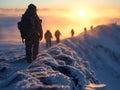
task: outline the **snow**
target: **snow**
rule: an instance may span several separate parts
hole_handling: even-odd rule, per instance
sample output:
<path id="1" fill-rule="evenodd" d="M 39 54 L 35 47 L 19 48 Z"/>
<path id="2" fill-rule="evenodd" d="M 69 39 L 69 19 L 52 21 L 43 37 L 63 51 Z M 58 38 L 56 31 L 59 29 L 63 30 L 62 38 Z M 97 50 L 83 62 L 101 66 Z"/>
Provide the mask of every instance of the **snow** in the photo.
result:
<path id="1" fill-rule="evenodd" d="M 115 24 L 110 24 L 112 25 L 101 25 L 96 27 L 92 30 L 85 32 L 87 33 L 84 32 L 79 35 L 75 37 L 65 39 L 61 41 L 61 43 L 55 45 L 55 42 L 54 44 L 51 48 L 47 49 L 45 48 L 45 44 L 43 43 L 40 44 L 40 51 L 38 56 L 37 59 L 30 64 L 28 64 L 25 58 L 25 56 L 24 45 L 20 43 L 14 44 L 0 44 L 0 90 L 54 90 L 52 89 L 59 90 L 119 90 L 120 76 L 120 47 L 119 49 L 120 43 L 120 26 Z"/>
<path id="2" fill-rule="evenodd" d="M 82 33 L 76 37 L 71 39 L 71 38 L 65 40 L 64 43 L 68 46 L 75 50 L 81 58 L 82 58 L 90 63 L 90 65 L 91 69 L 95 72 L 96 76 L 100 82 L 107 84 L 105 85 L 107 86 L 103 89 L 99 89 L 102 90 L 119 90 L 120 76 L 120 47 L 119 49 L 120 43 L 120 35 L 119 37 L 120 31 L 120 26 L 115 24 L 110 24 L 112 25 L 101 25 L 96 27 L 92 30 L 89 31 L 85 33 Z"/>
<path id="3" fill-rule="evenodd" d="M 96 90 L 93 88 L 101 88 L 107 86 L 104 84 L 94 84 L 90 83 L 86 88 L 88 90 Z"/>
<path id="4" fill-rule="evenodd" d="M 3 61 L 1 61 L 1 65 L 7 69 L 3 70 L 1 69 L 1 76 L 7 73 L 7 76 L 3 77 L 1 77 L 0 86 L 0 88 L 7 90 L 5 87 L 6 86 L 10 87 L 13 90 L 28 90 L 38 88 L 56 88 L 59 90 L 72 90 L 73 88 L 76 90 L 80 90 L 78 89 L 84 90 L 89 81 L 89 80 L 93 80 L 96 84 L 98 81 L 95 77 L 92 70 L 90 70 L 88 63 L 80 58 L 75 51 L 69 48 L 65 45 L 62 43 L 59 44 L 54 46 L 47 50 L 45 50 L 39 53 L 38 57 L 34 62 L 29 65 L 26 61 L 25 58 L 21 59 L 19 57 L 17 58 L 19 59 L 15 60 L 12 58 L 9 60 L 5 60 L 5 57 Z M 18 55 L 19 56 L 20 53 L 18 52 L 16 52 Z M 3 65 L 2 63 L 6 63 L 6 66 L 5 64 Z M 15 87 L 11 87 L 12 84 Z M 12 61 L 11 59 L 13 59 Z"/>

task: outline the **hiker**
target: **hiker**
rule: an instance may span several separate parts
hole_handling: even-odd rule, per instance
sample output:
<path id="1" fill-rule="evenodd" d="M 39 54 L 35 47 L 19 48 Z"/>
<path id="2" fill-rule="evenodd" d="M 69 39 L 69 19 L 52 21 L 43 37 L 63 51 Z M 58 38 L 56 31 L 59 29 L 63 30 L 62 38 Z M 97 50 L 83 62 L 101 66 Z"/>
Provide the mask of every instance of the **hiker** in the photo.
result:
<path id="1" fill-rule="evenodd" d="M 85 34 L 87 32 L 87 28 L 85 26 L 84 30 Z"/>
<path id="2" fill-rule="evenodd" d="M 90 29 L 93 30 L 93 26 L 91 26 Z"/>
<path id="3" fill-rule="evenodd" d="M 38 53 L 39 45 L 39 41 L 41 41 L 43 36 L 43 32 L 41 22 L 42 24 L 42 20 L 38 17 L 37 13 L 37 9 L 35 5 L 34 4 L 30 4 L 29 6 L 28 4 L 28 7 L 24 14 L 23 14 L 20 22 L 18 22 L 18 29 L 20 30 L 21 36 L 23 43 L 25 42 L 25 46 L 26 56 L 27 62 L 30 63 L 34 60 L 36 59 Z"/>
<path id="4" fill-rule="evenodd" d="M 57 43 L 61 42 L 60 41 L 60 38 L 61 34 L 59 30 L 56 30 L 55 34 L 56 42 Z"/>
<path id="5" fill-rule="evenodd" d="M 44 37 L 46 41 L 46 48 L 52 47 L 51 46 L 51 40 L 53 37 L 52 36 L 52 32 L 51 34 L 50 30 L 47 30 L 44 36 Z"/>
<path id="6" fill-rule="evenodd" d="M 71 29 L 71 35 L 73 38 L 74 34 L 74 29 Z"/>

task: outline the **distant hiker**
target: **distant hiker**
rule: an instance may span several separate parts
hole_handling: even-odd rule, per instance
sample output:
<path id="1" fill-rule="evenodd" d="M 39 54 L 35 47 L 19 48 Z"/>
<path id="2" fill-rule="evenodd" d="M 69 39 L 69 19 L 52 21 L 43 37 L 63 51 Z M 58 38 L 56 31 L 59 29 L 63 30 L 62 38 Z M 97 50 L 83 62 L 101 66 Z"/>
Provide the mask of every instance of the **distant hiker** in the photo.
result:
<path id="1" fill-rule="evenodd" d="M 91 26 L 90 29 L 93 30 L 93 26 Z"/>
<path id="2" fill-rule="evenodd" d="M 41 41 L 43 36 L 43 32 L 41 22 L 42 24 L 42 20 L 38 17 L 37 13 L 37 9 L 35 5 L 31 4 L 29 5 L 28 6 L 28 7 L 24 14 L 23 14 L 20 22 L 18 22 L 18 29 L 20 30 L 21 36 L 23 43 L 25 40 L 25 42 L 26 58 L 28 63 L 30 63 L 34 60 L 36 59 L 38 53 L 39 45 L 39 41 Z"/>
<path id="3" fill-rule="evenodd" d="M 60 38 L 61 34 L 59 30 L 58 29 L 55 33 L 56 42 L 59 43 L 60 42 Z"/>
<path id="4" fill-rule="evenodd" d="M 71 35 L 73 38 L 74 34 L 74 29 L 71 29 Z"/>
<path id="5" fill-rule="evenodd" d="M 46 48 L 52 47 L 51 46 L 51 40 L 53 37 L 52 38 L 52 33 L 48 30 L 47 30 L 44 36 L 44 37 L 46 41 Z"/>
<path id="6" fill-rule="evenodd" d="M 84 31 L 85 32 L 87 32 L 87 28 L 85 26 Z"/>

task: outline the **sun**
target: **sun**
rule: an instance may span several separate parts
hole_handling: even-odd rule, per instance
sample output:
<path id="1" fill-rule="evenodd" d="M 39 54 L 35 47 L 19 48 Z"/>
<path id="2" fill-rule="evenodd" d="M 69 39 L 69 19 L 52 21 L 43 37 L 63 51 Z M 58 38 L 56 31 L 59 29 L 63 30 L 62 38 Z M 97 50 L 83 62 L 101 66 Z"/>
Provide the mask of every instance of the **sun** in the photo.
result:
<path id="1" fill-rule="evenodd" d="M 82 9 L 78 11 L 80 12 L 78 13 L 80 17 L 84 17 L 85 15 L 85 11 Z"/>

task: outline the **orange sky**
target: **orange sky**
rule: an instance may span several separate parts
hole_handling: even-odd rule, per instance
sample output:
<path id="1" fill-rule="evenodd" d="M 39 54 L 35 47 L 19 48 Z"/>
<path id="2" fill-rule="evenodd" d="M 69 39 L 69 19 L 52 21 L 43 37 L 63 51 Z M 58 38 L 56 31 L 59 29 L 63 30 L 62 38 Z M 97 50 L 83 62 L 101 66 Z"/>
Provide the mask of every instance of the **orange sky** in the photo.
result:
<path id="1" fill-rule="evenodd" d="M 105 0 L 107 1 L 102 0 L 98 2 L 99 1 L 93 0 L 88 0 L 87 2 L 80 0 L 64 0 L 63 2 L 59 0 L 51 0 L 51 2 L 47 1 L 49 0 L 42 1 L 32 0 L 29 1 L 29 2 L 25 0 L 26 1 L 15 1 L 15 3 L 9 4 L 10 0 L 2 0 L 0 4 L 1 4 L 0 12 L 0 16 L 9 16 L 14 17 L 18 16 L 20 20 L 21 15 L 25 12 L 25 10 L 29 4 L 29 3 L 33 2 L 38 8 L 38 14 L 42 20 L 43 21 L 42 26 L 43 24 L 44 33 L 48 28 L 54 35 L 55 30 L 59 29 L 62 33 L 62 38 L 66 37 L 70 37 L 70 30 L 73 28 L 75 31 L 75 35 L 77 35 L 82 32 L 83 32 L 83 28 L 86 27 L 89 31 L 89 28 L 92 24 L 95 28 L 96 25 L 104 24 L 117 23 L 115 22 L 120 23 L 120 15 L 119 10 L 120 12 L 120 7 L 119 5 L 120 1 L 116 0 L 110 0 L 112 1 Z"/>

